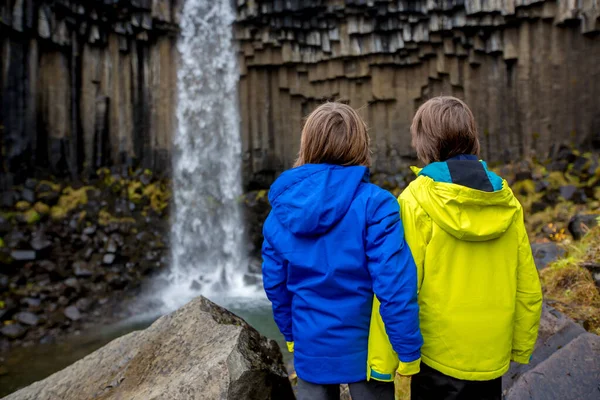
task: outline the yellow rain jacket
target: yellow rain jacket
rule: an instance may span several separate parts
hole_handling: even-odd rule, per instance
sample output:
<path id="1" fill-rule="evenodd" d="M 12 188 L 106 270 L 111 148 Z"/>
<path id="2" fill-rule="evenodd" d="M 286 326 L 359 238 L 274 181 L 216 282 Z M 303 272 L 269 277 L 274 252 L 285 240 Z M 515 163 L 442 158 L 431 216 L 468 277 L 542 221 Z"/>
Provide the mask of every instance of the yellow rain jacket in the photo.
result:
<path id="1" fill-rule="evenodd" d="M 422 362 L 443 373 L 458 379 L 478 381 L 496 379 L 508 371 L 511 360 L 525 364 L 529 362 L 537 337 L 542 304 L 541 287 L 524 224 L 522 208 L 506 182 L 488 170 L 484 162 L 470 159 L 433 163 L 421 170 L 413 169 L 418 176 L 399 197 L 402 218 L 406 239 L 417 265 L 421 332 L 423 336 Z M 369 342 L 369 369 L 381 373 L 394 373 L 398 365 L 398 358 L 389 344 L 379 312 L 379 303 L 375 300 Z"/>

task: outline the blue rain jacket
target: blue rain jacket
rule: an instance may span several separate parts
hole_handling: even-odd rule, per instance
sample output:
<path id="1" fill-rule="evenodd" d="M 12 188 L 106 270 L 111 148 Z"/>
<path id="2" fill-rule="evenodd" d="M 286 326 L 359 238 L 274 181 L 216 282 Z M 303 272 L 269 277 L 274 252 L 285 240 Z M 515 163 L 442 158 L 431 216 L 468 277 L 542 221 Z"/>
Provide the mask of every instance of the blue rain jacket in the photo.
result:
<path id="1" fill-rule="evenodd" d="M 419 359 L 422 340 L 418 320 L 417 287 L 416 267 L 404 237 L 397 200 L 390 193 L 370 183 L 368 168 L 359 166 L 342 166 L 323 164 L 309 164 L 284 172 L 271 187 L 268 197 L 273 208 L 264 225 L 263 262 L 263 277 L 265 292 L 272 303 L 275 321 L 287 342 L 295 342 L 294 356 L 296 372 L 302 380 L 319 384 L 350 383 L 365 380 L 367 376 L 367 353 L 373 294 L 381 301 L 380 312 L 393 348 L 404 363 Z"/>

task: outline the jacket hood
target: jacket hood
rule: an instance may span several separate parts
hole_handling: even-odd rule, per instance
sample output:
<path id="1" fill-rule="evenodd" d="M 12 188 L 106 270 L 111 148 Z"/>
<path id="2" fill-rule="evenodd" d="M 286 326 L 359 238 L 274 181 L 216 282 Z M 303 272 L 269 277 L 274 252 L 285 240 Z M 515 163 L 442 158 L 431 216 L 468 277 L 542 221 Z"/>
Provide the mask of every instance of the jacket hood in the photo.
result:
<path id="1" fill-rule="evenodd" d="M 369 169 L 362 166 L 343 166 L 324 164 L 307 164 L 284 172 L 272 185 L 269 194 L 272 211 L 279 222 L 287 229 L 295 235 L 306 236 L 320 235 L 328 231 L 339 222 L 348 210 L 361 183 L 369 180 Z"/>
<path id="2" fill-rule="evenodd" d="M 485 241 L 495 239 L 504 234 L 512 223 L 521 206 L 506 182 L 488 169 L 484 162 L 467 160 L 432 163 L 421 170 L 413 169 L 418 175 L 417 180 L 409 188 L 417 201 L 434 222 L 445 231 L 458 239 L 468 241 Z"/>

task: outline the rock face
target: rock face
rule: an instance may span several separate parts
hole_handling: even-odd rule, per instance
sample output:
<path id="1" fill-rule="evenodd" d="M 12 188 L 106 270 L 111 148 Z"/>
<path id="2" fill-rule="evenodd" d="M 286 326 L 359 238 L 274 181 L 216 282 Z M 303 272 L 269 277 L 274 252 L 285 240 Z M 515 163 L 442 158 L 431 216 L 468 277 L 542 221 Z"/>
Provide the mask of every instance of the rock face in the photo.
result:
<path id="1" fill-rule="evenodd" d="M 562 314 L 548 306 L 544 305 L 538 341 L 531 363 L 527 365 L 514 364 L 502 381 L 506 400 L 528 400 L 532 399 L 557 400 L 594 400 L 599 398 L 600 392 L 598 385 L 600 381 L 600 336 L 585 332 L 585 330 Z"/>
<path id="2" fill-rule="evenodd" d="M 256 399 L 293 399 L 292 391 L 277 344 L 263 337 L 241 319 L 203 298 L 197 298 L 176 312 L 161 318 L 146 330 L 132 333 L 116 340 L 71 366 L 45 379 L 6 397 L 5 400 L 84 399 L 128 399 L 135 400 L 166 399 Z"/>
<path id="3" fill-rule="evenodd" d="M 495 162 L 534 154 L 543 158 L 551 144 L 559 142 L 596 143 L 600 125 L 600 114 L 592 99 L 600 97 L 600 85 L 594 77 L 600 73 L 600 65 L 591 54 L 600 54 L 600 36 L 591 34 L 600 31 L 600 9 L 591 2 L 528 0 L 491 1 L 468 0 L 446 1 L 349 0 L 267 1 L 239 0 L 237 12 L 236 37 L 239 42 L 241 79 L 240 87 L 245 183 L 250 190 L 266 187 L 276 173 L 291 166 L 297 154 L 303 117 L 325 99 L 341 99 L 360 109 L 369 126 L 372 138 L 374 170 L 395 174 L 405 158 L 412 158 L 409 129 L 415 109 L 430 97 L 442 94 L 463 97 L 472 108 L 479 126 L 484 157 Z"/>
<path id="4" fill-rule="evenodd" d="M 21 182 L 37 165 L 51 173 L 77 175 L 82 171 L 112 164 L 130 164 L 140 161 L 144 167 L 161 170 L 170 165 L 166 155 L 170 149 L 170 137 L 174 124 L 174 104 L 177 54 L 175 48 L 180 0 L 126 0 L 117 2 L 100 0 L 19 0 L 0 3 L 0 144 L 5 150 L 0 157 L 0 184 L 10 185 L 13 178 Z"/>

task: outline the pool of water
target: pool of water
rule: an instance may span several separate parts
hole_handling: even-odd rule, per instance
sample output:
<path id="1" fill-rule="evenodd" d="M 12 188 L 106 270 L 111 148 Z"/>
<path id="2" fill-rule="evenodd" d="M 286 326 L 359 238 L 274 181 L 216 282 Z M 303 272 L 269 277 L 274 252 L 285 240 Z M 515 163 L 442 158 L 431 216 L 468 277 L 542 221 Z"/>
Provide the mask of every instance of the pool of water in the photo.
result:
<path id="1" fill-rule="evenodd" d="M 133 331 L 144 329 L 153 323 L 160 316 L 149 314 L 135 318 L 131 318 L 113 325 L 97 328 L 89 332 L 84 332 L 78 336 L 74 336 L 63 342 L 50 344 L 42 344 L 26 348 L 13 349 L 8 355 L 5 364 L 8 370 L 7 374 L 0 377 L 0 398 L 19 389 L 44 378 L 68 366 L 115 339 Z M 274 322 L 270 305 L 266 298 L 246 299 L 225 298 L 213 300 L 243 318 L 265 336 L 277 341 L 282 349 L 285 349 L 285 342 Z M 287 364 L 290 360 L 290 354 L 283 350 L 284 360 Z"/>

